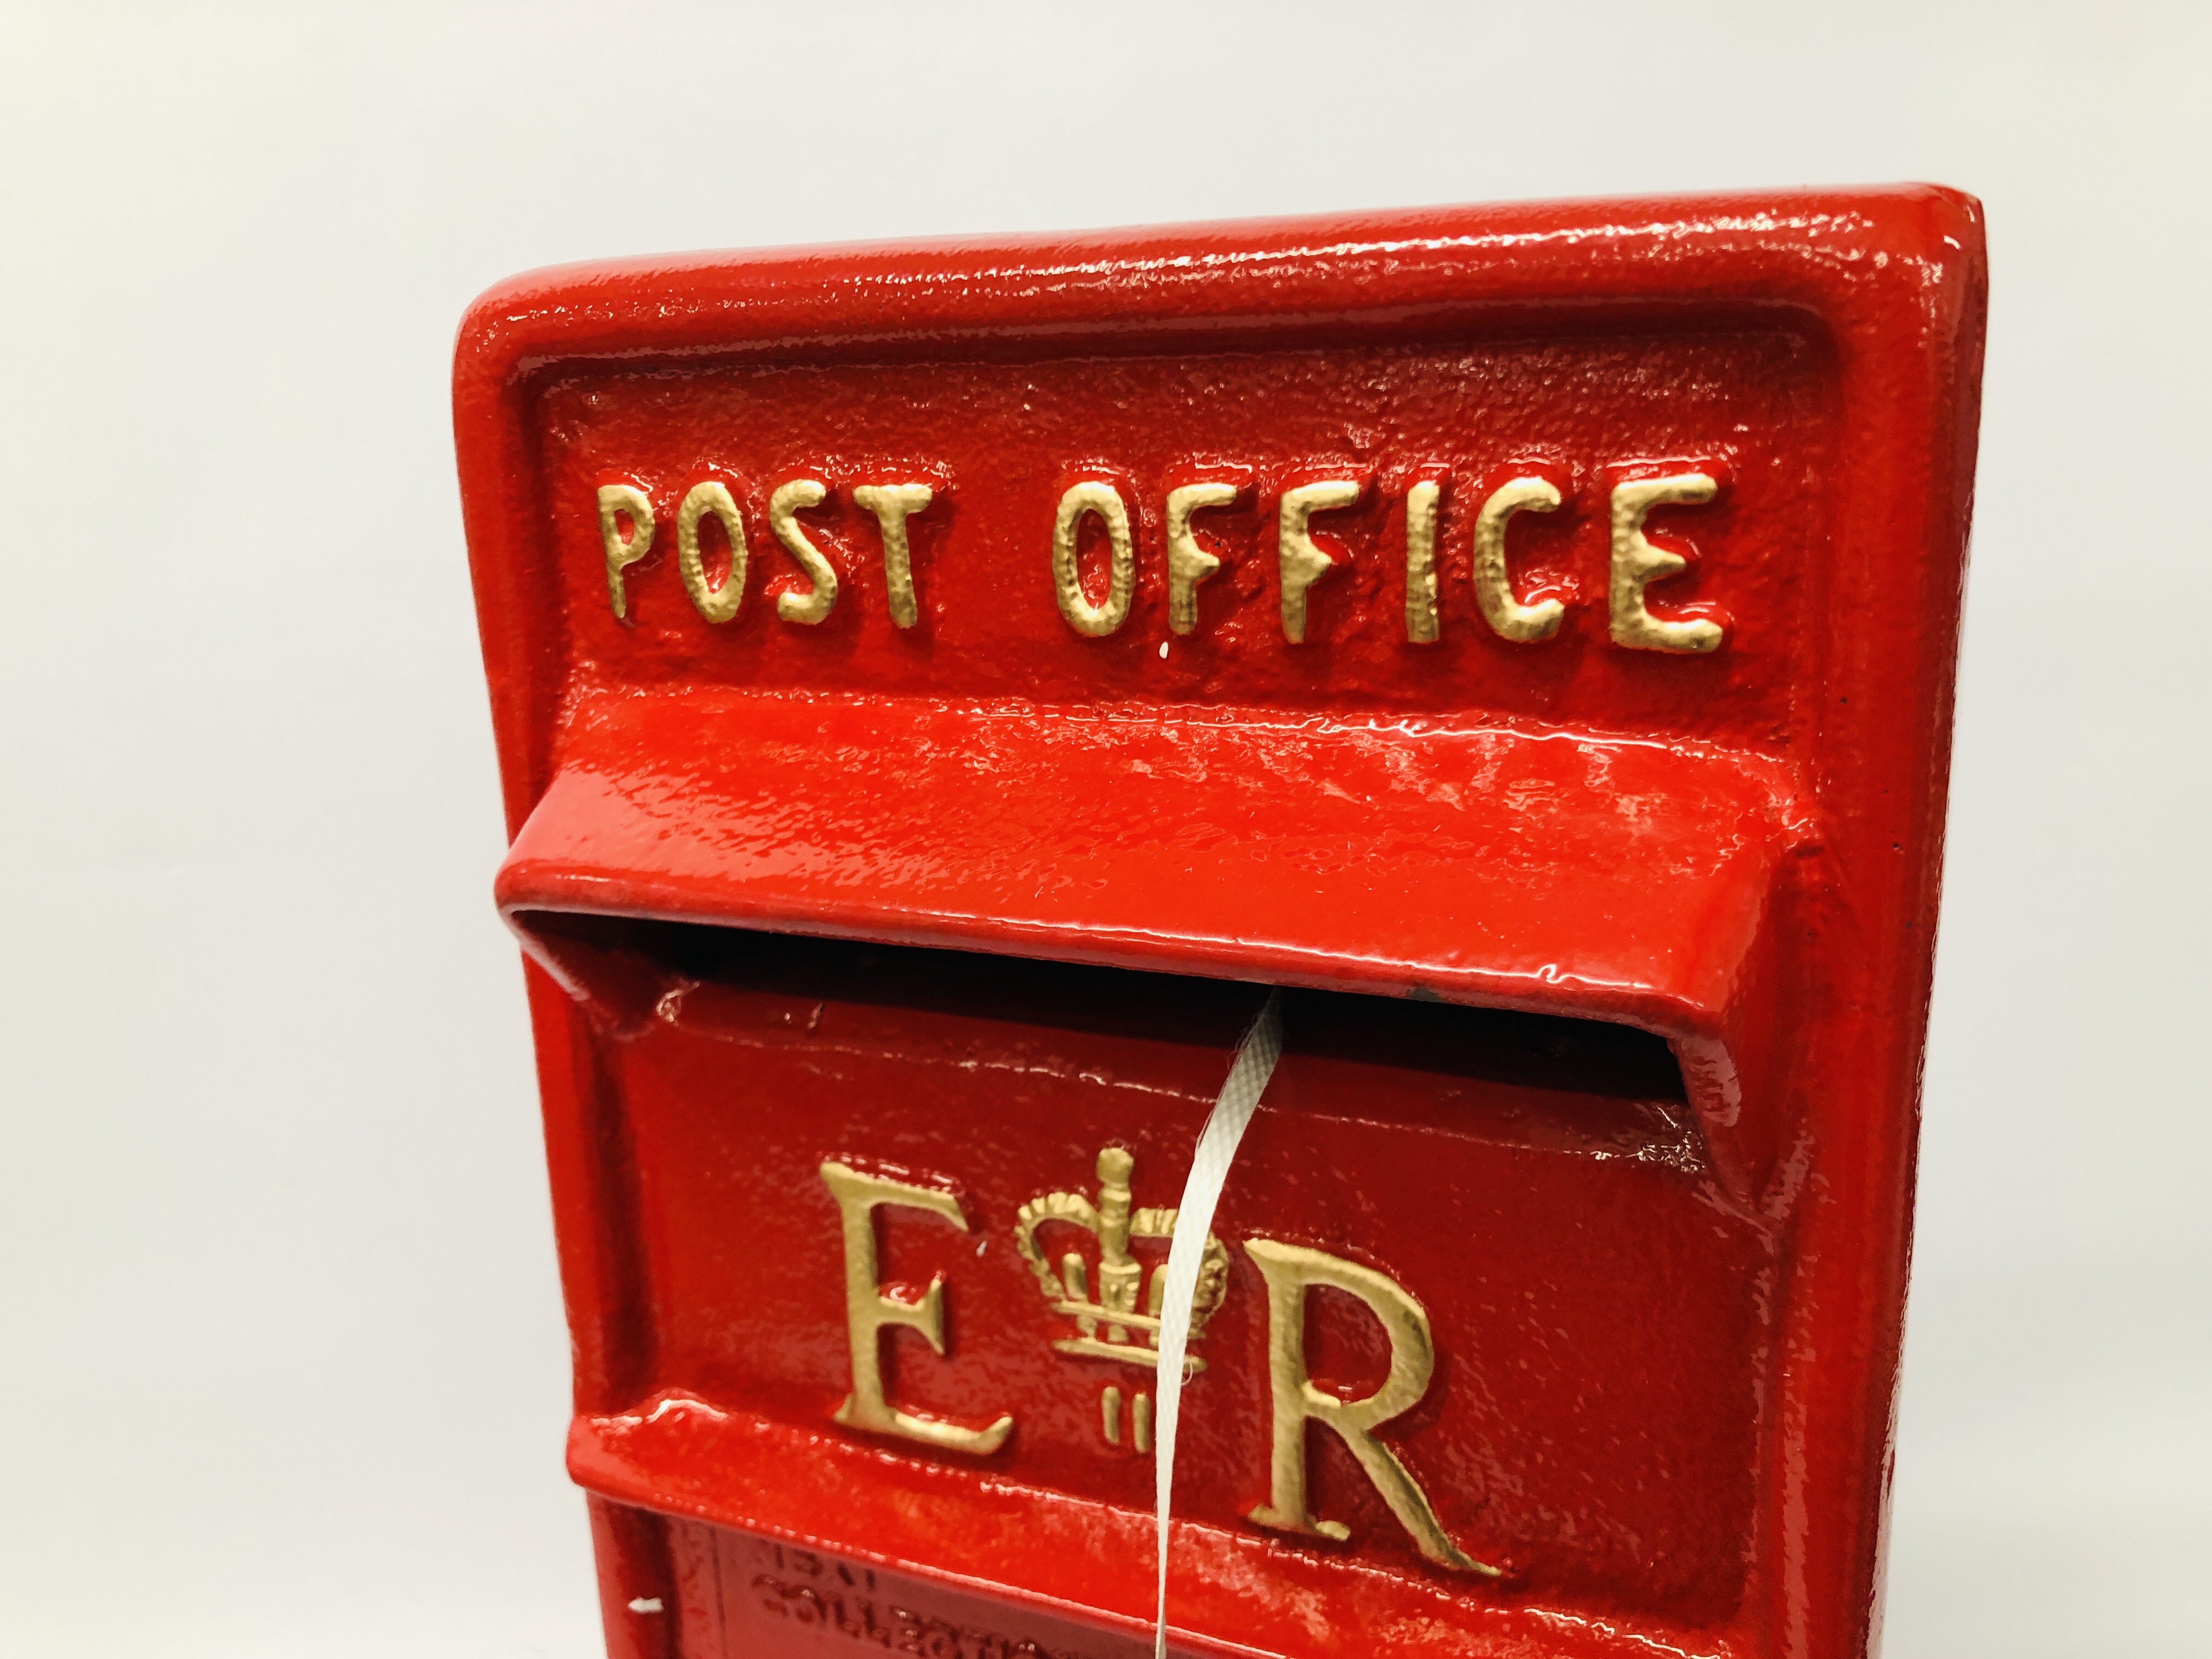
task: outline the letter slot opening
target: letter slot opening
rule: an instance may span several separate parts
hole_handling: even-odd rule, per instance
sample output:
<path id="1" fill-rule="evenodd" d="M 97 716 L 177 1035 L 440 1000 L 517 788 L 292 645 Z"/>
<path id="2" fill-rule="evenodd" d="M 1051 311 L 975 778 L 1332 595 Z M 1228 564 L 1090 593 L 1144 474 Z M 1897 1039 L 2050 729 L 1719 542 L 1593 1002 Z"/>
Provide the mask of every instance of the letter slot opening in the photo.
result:
<path id="1" fill-rule="evenodd" d="M 1080 1072 L 1087 1037 L 1229 1051 L 1249 1021 L 1266 988 L 1248 981 L 634 917 L 535 911 L 512 918 L 592 1006 L 618 1042 L 653 1026 L 679 1025 L 744 1042 L 769 1032 L 804 1033 L 830 1045 L 854 1040 L 846 1026 L 865 1023 L 880 1043 L 932 1017 L 1003 1029 L 1006 1053 L 1049 1046 Z M 1663 1037 L 1616 1023 L 1364 993 L 1291 987 L 1284 991 L 1285 1061 L 1267 1100 L 1287 1109 L 1405 1123 L 1691 1165 L 1701 1157 L 1680 1065 Z"/>

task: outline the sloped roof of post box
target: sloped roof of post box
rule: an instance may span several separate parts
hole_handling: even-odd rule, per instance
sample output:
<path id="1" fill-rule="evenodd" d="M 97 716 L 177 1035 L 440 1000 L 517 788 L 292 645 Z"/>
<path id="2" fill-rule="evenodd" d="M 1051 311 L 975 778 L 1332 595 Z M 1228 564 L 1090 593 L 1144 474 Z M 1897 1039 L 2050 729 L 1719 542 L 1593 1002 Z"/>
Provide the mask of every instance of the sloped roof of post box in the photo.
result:
<path id="1" fill-rule="evenodd" d="M 1632 1023 L 1692 1043 L 1724 1042 L 1784 847 L 1783 777 L 1759 762 L 1643 742 L 1393 724 L 1259 723 L 1220 714 L 956 708 L 918 700 L 696 695 L 606 697 L 580 708 L 551 785 L 515 840 L 496 881 L 499 902 L 538 958 L 580 997 L 590 993 L 554 938 L 532 933 L 532 912 L 646 916 L 1450 1000 Z"/>

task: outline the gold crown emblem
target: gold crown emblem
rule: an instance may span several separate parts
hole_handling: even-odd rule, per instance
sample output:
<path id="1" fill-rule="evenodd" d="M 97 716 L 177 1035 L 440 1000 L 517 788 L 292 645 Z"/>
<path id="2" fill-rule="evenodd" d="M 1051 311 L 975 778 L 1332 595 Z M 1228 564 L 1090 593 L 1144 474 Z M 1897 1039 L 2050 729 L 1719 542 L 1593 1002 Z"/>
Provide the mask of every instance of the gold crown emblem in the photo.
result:
<path id="1" fill-rule="evenodd" d="M 1052 1345 L 1063 1353 L 1114 1359 L 1157 1371 L 1166 1273 L 1164 1260 L 1149 1274 L 1128 1249 L 1131 1239 L 1171 1240 L 1177 1219 L 1176 1208 L 1133 1209 L 1130 1184 L 1134 1158 L 1122 1147 L 1108 1146 L 1097 1157 L 1098 1198 L 1096 1205 L 1080 1193 L 1050 1192 L 1020 1207 L 1016 1218 L 1016 1243 L 1053 1312 L 1074 1318 L 1077 1333 Z M 1189 1335 L 1192 1345 L 1223 1299 L 1227 1284 L 1228 1253 L 1218 1237 L 1205 1240 L 1193 1305 Z M 1073 1250 L 1062 1255 L 1056 1272 L 1036 1242 L 1038 1230 L 1057 1221 L 1091 1231 L 1098 1241 L 1097 1291 L 1092 1298 L 1086 1261 Z M 1204 1369 L 1204 1361 L 1192 1355 L 1183 1362 L 1186 1379 Z"/>

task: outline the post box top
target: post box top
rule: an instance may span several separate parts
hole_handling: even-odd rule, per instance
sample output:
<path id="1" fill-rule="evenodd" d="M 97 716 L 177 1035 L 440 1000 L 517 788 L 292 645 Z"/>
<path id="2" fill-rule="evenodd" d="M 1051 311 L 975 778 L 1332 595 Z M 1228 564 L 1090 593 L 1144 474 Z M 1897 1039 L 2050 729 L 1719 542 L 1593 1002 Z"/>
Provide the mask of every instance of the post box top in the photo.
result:
<path id="1" fill-rule="evenodd" d="M 547 390 L 567 375 L 675 372 L 687 366 L 1011 360 L 1475 336 L 1493 339 L 1583 336 L 1638 325 L 1770 325 L 1810 330 L 1842 398 L 1830 501 L 1850 500 L 1845 586 L 1915 603 L 1929 564 L 1919 550 L 1962 536 L 1978 383 L 1984 258 L 1980 204 L 1948 188 L 1917 185 L 1516 204 L 1027 236 L 655 256 L 556 266 L 519 276 L 487 290 L 467 312 L 457 343 L 453 407 L 467 529 L 512 833 L 550 781 L 551 750 L 572 672 L 558 598 L 546 583 L 540 422 Z M 1955 597 L 1934 600 L 1933 621 L 1955 611 Z M 1930 471 L 1931 450 L 1954 458 Z"/>

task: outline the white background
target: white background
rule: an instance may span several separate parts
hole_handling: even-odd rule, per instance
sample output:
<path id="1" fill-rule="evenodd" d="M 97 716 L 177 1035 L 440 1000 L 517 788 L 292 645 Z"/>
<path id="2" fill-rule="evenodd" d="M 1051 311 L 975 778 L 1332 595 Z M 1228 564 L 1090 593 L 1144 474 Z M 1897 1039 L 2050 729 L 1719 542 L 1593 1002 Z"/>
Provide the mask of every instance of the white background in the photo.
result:
<path id="1" fill-rule="evenodd" d="M 567 1374 L 519 968 L 488 897 L 502 834 L 451 460 L 447 392 L 452 331 L 473 294 L 518 269 L 594 255 L 1544 196 L 1929 178 L 1984 198 L 1994 270 L 1986 400 L 1892 1543 L 1892 1659 L 2203 1653 L 2212 1522 L 2212 1097 L 2205 1076 L 2208 661 L 2208 7 L 1696 6 L 880 6 L 38 9 L 17 3 L 0 23 L 0 1651 L 35 1656 L 587 1655 L 598 1642 L 582 1506 L 560 1472 Z"/>

